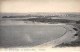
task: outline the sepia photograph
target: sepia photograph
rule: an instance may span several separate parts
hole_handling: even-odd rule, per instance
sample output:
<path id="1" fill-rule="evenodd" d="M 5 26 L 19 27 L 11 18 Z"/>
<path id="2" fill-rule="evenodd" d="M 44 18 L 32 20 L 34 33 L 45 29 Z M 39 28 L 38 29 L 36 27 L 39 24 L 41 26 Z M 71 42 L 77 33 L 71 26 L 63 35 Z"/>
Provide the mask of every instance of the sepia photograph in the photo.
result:
<path id="1" fill-rule="evenodd" d="M 0 51 L 17 51 L 15 50 L 20 51 L 55 51 L 53 50 L 58 51 L 63 51 L 63 50 L 67 51 L 71 50 L 69 51 L 80 51 L 80 5 L 79 7 L 80 3 L 80 0 L 0 0 Z"/>

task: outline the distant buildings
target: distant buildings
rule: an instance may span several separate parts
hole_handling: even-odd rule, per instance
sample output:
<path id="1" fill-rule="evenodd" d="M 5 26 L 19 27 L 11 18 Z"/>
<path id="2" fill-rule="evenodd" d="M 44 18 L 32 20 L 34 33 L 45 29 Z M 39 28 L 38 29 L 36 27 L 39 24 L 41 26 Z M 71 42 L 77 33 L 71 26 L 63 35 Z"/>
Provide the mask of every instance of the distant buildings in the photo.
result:
<path id="1" fill-rule="evenodd" d="M 65 19 L 59 19 L 55 18 L 60 16 L 42 16 L 30 15 L 26 15 L 24 16 L 3 16 L 2 18 L 7 20 L 8 19 L 16 21 L 23 21 L 27 23 L 28 21 L 32 21 L 33 23 L 36 22 L 48 23 L 52 24 L 57 23 L 80 23 L 80 21 L 77 21 Z M 56 19 L 53 19 L 54 18 Z"/>

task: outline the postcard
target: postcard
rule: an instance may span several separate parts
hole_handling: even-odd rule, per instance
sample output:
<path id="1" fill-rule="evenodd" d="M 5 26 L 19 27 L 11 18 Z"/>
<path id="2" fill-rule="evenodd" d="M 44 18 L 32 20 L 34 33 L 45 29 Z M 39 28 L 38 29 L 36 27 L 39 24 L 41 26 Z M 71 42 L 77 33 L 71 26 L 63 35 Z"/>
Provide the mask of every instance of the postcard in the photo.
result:
<path id="1" fill-rule="evenodd" d="M 79 4 L 80 6 L 80 1 L 78 0 L 0 0 L 0 51 L 80 51 L 80 8 Z"/>

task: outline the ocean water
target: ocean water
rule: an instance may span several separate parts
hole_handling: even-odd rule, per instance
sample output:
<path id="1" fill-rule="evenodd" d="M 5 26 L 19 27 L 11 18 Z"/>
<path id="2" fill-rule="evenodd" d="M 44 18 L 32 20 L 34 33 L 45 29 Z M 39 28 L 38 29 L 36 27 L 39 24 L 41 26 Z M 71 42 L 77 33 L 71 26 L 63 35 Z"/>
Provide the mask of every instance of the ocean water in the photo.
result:
<path id="1" fill-rule="evenodd" d="M 35 46 L 48 42 L 52 40 L 54 40 L 62 36 L 63 36 L 66 31 L 67 30 L 63 27 L 56 25 L 14 25 L 8 26 L 10 25 L 6 26 L 0 26 L 0 47 L 20 47 L 18 46 L 25 47 L 31 47 Z"/>

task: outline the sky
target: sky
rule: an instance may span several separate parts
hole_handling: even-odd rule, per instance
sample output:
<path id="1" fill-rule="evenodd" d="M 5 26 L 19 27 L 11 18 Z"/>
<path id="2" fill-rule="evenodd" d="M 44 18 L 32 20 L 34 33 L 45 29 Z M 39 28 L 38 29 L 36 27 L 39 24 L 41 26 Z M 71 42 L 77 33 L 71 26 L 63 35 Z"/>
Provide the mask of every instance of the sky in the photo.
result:
<path id="1" fill-rule="evenodd" d="M 78 0 L 0 0 L 1 2 L 1 12 L 8 13 L 29 13 L 33 12 L 31 13 L 38 12 L 43 12 L 47 13 L 51 12 L 55 13 L 53 12 L 80 12 L 80 8 L 79 4 L 80 6 L 80 1 Z"/>

